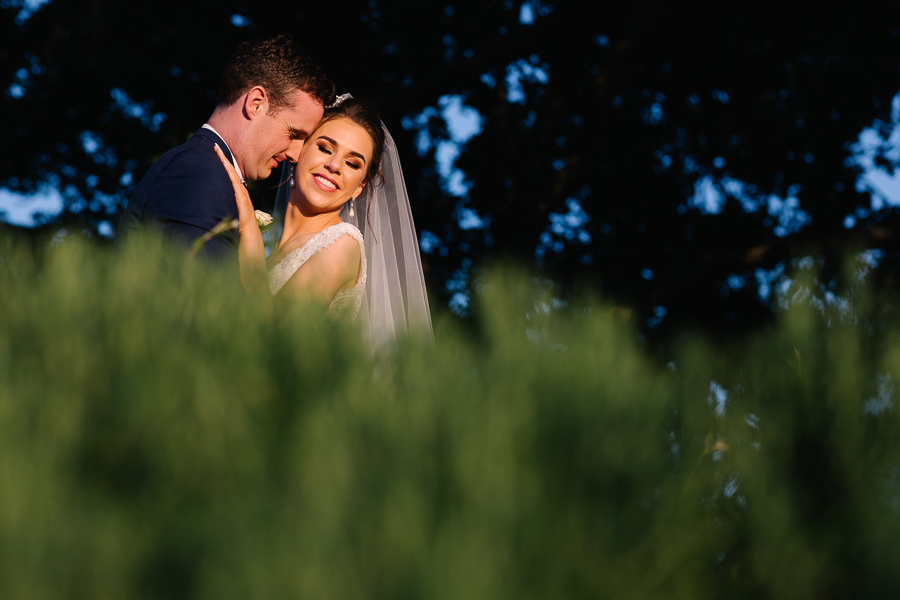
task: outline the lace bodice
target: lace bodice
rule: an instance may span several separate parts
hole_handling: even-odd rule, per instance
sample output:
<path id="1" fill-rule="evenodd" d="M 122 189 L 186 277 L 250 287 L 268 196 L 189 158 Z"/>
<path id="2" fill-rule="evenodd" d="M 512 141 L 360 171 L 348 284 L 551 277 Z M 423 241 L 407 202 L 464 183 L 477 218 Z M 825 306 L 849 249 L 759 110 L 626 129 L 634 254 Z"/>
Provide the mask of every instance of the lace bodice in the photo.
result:
<path id="1" fill-rule="evenodd" d="M 277 294 L 298 269 L 311 257 L 320 251 L 328 247 L 344 235 L 350 235 L 359 243 L 361 256 L 359 274 L 353 287 L 338 292 L 330 303 L 328 311 L 331 316 L 355 319 L 360 309 L 366 281 L 367 265 L 363 237 L 359 229 L 348 223 L 341 222 L 325 229 L 314 236 L 301 247 L 289 253 L 270 270 L 268 277 L 270 291 L 273 295 Z"/>

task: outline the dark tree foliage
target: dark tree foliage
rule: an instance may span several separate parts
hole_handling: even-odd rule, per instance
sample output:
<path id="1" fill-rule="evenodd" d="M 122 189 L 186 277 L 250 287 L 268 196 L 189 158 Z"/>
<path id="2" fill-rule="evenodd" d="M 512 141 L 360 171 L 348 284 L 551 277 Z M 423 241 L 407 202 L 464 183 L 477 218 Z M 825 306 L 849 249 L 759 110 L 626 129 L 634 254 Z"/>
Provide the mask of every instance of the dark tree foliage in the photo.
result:
<path id="1" fill-rule="evenodd" d="M 76 3 L 50 0 L 25 20 L 20 17 L 22 1 L 0 1 L 5 158 L 0 165 L 0 185 L 29 193 L 45 181 L 57 185 L 66 198 L 66 210 L 49 225 L 110 231 L 138 179 L 161 153 L 188 137 L 212 111 L 221 66 L 238 41 L 280 31 L 292 32 L 313 54 L 341 89 L 375 100 L 399 144 L 419 230 L 429 241 L 424 258 L 431 290 L 444 304 L 488 262 L 511 259 L 542 270 L 564 297 L 584 289 L 598 290 L 626 306 L 642 321 L 665 309 L 665 317 L 648 331 L 662 335 L 690 324 L 729 333 L 770 319 L 771 303 L 759 299 L 756 276 L 811 255 L 820 269 L 823 288 L 839 290 L 842 259 L 855 249 L 881 249 L 875 280 L 891 286 L 897 258 L 892 209 L 871 210 L 870 194 L 857 188 L 858 169 L 847 158 L 862 129 L 877 121 L 889 124 L 892 98 L 900 90 L 899 27 L 871 3 L 679 3 L 659 1 L 596 4 L 543 0 L 499 0 L 256 4 L 238 1 L 128 3 L 106 0 Z M 440 141 L 453 137 L 440 113 L 440 99 L 455 95 L 481 115 L 481 131 L 466 143 L 457 162 L 469 187 L 464 198 L 452 193 L 435 165 Z M 719 211 L 704 211 L 690 202 L 703 180 L 726 198 Z M 276 182 L 271 179 L 252 190 L 258 203 L 270 207 Z M 483 226 L 461 228 L 459 216 L 464 209 L 475 210 Z M 770 208 L 770 197 L 799 203 L 791 210 Z M 891 170 L 897 160 L 883 151 L 877 158 Z"/>

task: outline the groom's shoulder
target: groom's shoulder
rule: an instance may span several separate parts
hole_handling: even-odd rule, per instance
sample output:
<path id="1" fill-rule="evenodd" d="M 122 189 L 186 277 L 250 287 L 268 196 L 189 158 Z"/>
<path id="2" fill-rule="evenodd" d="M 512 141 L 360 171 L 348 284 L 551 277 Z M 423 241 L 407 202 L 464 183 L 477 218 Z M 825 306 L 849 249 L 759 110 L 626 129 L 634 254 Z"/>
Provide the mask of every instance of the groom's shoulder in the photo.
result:
<path id="1" fill-rule="evenodd" d="M 171 164 L 197 165 L 199 167 L 207 167 L 211 164 L 217 164 L 218 160 L 213 150 L 213 145 L 218 139 L 208 131 L 200 129 L 183 143 L 166 151 L 154 164 L 149 171 L 166 169 Z"/>
<path id="2" fill-rule="evenodd" d="M 139 184 L 139 188 L 147 189 L 170 180 L 174 182 L 187 178 L 194 181 L 199 179 L 211 182 L 219 182 L 230 186 L 227 175 L 213 149 L 213 145 L 218 139 L 207 131 L 201 129 L 180 145 L 168 150 L 155 161 Z"/>
<path id="3" fill-rule="evenodd" d="M 159 157 L 141 179 L 132 195 L 126 208 L 126 213 L 133 213 L 143 219 L 174 214 L 182 215 L 208 212 L 210 205 L 221 205 L 229 210 L 234 202 L 233 188 L 225 170 L 212 148 L 218 137 L 202 128 L 180 145 L 169 150 Z"/>

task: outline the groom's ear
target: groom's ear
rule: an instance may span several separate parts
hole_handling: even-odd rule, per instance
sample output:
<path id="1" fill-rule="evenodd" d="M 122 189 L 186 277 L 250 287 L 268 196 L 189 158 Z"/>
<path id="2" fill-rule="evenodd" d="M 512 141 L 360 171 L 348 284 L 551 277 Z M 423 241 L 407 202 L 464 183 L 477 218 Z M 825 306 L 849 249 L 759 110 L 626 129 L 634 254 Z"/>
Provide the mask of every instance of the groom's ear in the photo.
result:
<path id="1" fill-rule="evenodd" d="M 266 115 L 268 111 L 269 101 L 266 91 L 262 86 L 253 86 L 244 96 L 244 102 L 243 111 L 247 119 L 252 120 L 258 117 Z"/>

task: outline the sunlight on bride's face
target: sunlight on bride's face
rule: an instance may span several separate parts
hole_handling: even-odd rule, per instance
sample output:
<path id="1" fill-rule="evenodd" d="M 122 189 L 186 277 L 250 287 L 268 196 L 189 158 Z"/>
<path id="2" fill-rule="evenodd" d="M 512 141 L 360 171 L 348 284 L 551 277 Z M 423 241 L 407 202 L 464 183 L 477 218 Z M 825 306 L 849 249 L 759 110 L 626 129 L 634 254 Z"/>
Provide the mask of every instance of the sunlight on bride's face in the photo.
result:
<path id="1" fill-rule="evenodd" d="M 358 195 L 362 190 L 374 147 L 372 140 L 364 128 L 345 118 L 336 118 L 319 126 L 305 142 L 295 170 L 295 186 L 292 200 L 301 202 L 317 212 L 328 212 L 339 209 L 347 200 Z"/>

